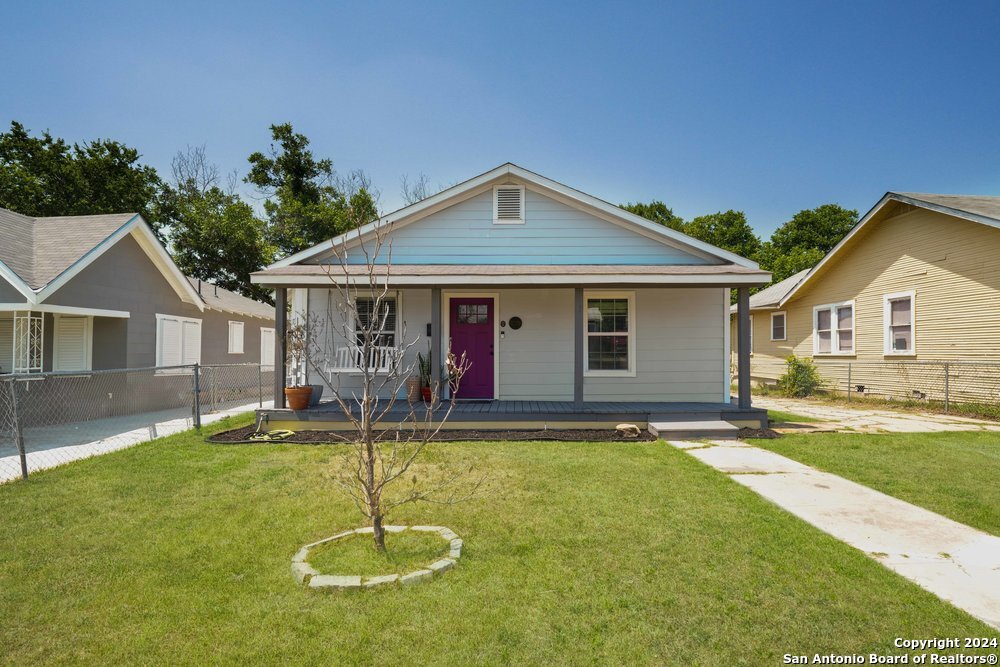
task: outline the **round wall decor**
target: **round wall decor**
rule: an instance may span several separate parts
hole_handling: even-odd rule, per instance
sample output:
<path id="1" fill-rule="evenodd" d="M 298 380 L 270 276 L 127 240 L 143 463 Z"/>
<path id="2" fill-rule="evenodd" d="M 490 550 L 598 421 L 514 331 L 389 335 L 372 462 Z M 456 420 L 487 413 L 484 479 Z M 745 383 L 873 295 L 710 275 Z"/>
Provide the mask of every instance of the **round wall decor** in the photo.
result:
<path id="1" fill-rule="evenodd" d="M 511 329 L 516 330 L 520 329 L 522 325 L 522 321 L 520 317 L 514 316 L 509 319 L 509 325 Z"/>

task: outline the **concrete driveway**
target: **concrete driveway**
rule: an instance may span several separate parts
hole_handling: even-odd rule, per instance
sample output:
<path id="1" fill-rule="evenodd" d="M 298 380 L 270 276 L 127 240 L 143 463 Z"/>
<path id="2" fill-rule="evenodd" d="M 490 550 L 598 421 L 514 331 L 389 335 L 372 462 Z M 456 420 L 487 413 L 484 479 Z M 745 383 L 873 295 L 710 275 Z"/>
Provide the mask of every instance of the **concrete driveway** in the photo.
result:
<path id="1" fill-rule="evenodd" d="M 887 409 L 856 408 L 806 400 L 771 397 L 754 397 L 754 406 L 791 413 L 823 420 L 814 426 L 826 430 L 850 430 L 869 433 L 890 432 L 896 433 L 962 431 L 1000 431 L 1000 423 L 957 416 L 932 413 L 909 412 Z"/>
<path id="2" fill-rule="evenodd" d="M 669 442 L 793 514 L 842 541 L 858 549 L 901 575 L 995 628 L 1000 629 L 1000 538 L 983 532 L 835 475 L 823 472 L 772 452 L 738 441 L 719 441 L 707 442 Z"/>

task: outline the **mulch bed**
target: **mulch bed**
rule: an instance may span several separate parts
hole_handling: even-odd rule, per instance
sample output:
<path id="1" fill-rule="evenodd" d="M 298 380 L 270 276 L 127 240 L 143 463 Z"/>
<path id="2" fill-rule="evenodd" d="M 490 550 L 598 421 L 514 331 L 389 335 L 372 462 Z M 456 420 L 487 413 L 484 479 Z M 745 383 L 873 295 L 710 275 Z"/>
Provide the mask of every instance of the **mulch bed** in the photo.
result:
<path id="1" fill-rule="evenodd" d="M 484 430 L 464 429 L 443 431 L 435 438 L 435 442 L 498 441 L 574 441 L 607 442 L 651 441 L 657 439 L 645 431 L 641 431 L 639 437 L 627 438 L 610 429 L 600 430 L 581 429 L 573 430 Z M 337 444 L 351 442 L 351 432 L 302 430 L 283 440 L 270 442 L 310 444 Z M 208 438 L 208 442 L 224 444 L 254 443 L 269 442 L 248 439 L 256 431 L 256 426 L 248 426 L 218 433 Z"/>
<path id="2" fill-rule="evenodd" d="M 760 429 L 746 428 L 740 428 L 738 438 L 741 439 L 772 439 L 781 437 L 781 433 L 769 428 Z"/>

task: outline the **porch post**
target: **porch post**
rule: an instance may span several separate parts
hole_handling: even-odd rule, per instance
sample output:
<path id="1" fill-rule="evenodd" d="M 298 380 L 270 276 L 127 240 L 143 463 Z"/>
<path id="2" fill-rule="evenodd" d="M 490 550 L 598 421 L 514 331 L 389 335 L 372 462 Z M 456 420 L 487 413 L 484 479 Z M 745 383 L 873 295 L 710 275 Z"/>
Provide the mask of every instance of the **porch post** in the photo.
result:
<path id="1" fill-rule="evenodd" d="M 437 287 L 431 289 L 431 351 L 430 358 L 431 362 L 432 382 L 434 379 L 441 380 L 439 376 L 440 372 L 442 356 L 442 351 L 441 329 L 442 323 L 441 316 L 442 300 L 441 289 Z"/>
<path id="2" fill-rule="evenodd" d="M 584 342 L 584 308 L 583 287 L 577 287 L 574 291 L 575 304 L 574 309 L 575 316 L 574 335 L 574 403 L 577 408 L 581 408 L 584 400 L 584 352 L 583 348 Z"/>
<path id="3" fill-rule="evenodd" d="M 738 362 L 738 405 L 740 409 L 749 409 L 751 405 L 750 348 L 751 344 L 750 339 L 749 287 L 738 287 L 737 312 Z"/>
<path id="4" fill-rule="evenodd" d="M 274 396 L 274 407 L 282 409 L 286 407 L 286 401 L 284 391 L 286 384 L 286 345 L 287 323 L 287 288 L 279 287 L 275 291 L 275 326 L 276 330 L 275 341 L 275 361 Z"/>

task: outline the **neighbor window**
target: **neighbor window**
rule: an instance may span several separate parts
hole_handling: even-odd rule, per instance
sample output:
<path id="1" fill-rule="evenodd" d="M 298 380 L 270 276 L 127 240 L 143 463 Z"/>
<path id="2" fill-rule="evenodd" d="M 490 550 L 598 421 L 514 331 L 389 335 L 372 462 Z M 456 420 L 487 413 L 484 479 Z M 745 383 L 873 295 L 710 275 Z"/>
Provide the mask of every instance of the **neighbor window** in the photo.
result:
<path id="1" fill-rule="evenodd" d="M 605 293 L 593 292 L 586 295 L 586 358 L 585 370 L 588 375 L 596 376 L 635 375 L 635 368 L 634 293 Z"/>
<path id="2" fill-rule="evenodd" d="M 241 321 L 229 321 L 228 338 L 228 350 L 229 354 L 244 354 L 244 323 Z"/>
<path id="3" fill-rule="evenodd" d="M 54 319 L 53 354 L 53 371 L 82 371 L 91 369 L 92 330 L 93 318 L 85 316 L 78 316 L 56 315 Z"/>
<path id="4" fill-rule="evenodd" d="M 273 368 L 275 360 L 275 328 L 260 327 L 260 342 L 261 346 L 260 357 L 260 364 L 267 369 Z"/>
<path id="5" fill-rule="evenodd" d="M 814 308 L 814 354 L 854 354 L 854 302 L 845 302 L 825 305 Z"/>
<path id="6" fill-rule="evenodd" d="M 786 330 L 786 312 L 777 312 L 771 314 L 771 333 L 770 337 L 772 341 L 784 341 L 787 339 Z"/>
<path id="7" fill-rule="evenodd" d="M 885 295 L 884 300 L 884 351 L 886 355 L 897 354 L 915 354 L 914 329 L 914 291 L 894 294 Z"/>
<path id="8" fill-rule="evenodd" d="M 201 362 L 201 320 L 176 316 L 156 314 L 156 366 L 170 366 L 189 365 Z"/>
<path id="9" fill-rule="evenodd" d="M 0 374 L 7 374 L 13 372 L 13 368 L 14 330 L 12 318 L 4 318 L 0 320 Z"/>
<path id="10" fill-rule="evenodd" d="M 377 329 L 374 333 L 372 344 L 377 347 L 395 347 L 396 341 L 396 334 L 397 306 L 395 298 L 382 298 L 379 302 L 379 312 L 375 313 L 376 305 L 376 299 L 371 297 L 364 297 L 356 299 L 357 315 L 355 326 L 357 345 L 361 347 L 364 343 L 364 332 L 374 320 Z"/>

